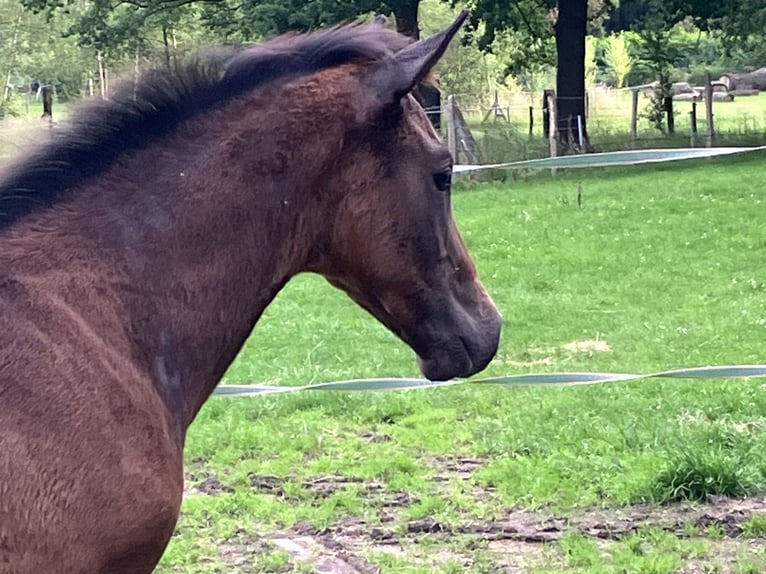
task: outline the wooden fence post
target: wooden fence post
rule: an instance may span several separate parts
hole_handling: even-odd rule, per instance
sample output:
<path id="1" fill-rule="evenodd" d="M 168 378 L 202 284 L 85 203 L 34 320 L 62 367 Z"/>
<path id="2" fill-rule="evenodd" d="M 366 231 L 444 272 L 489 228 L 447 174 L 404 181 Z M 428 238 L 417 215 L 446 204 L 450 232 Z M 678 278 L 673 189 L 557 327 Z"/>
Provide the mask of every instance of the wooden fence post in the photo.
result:
<path id="1" fill-rule="evenodd" d="M 458 154 L 462 151 L 468 162 L 472 164 L 479 164 L 479 159 L 477 153 L 477 145 L 468 125 L 465 120 L 458 104 L 453 101 L 452 105 L 456 145 L 456 153 Z"/>
<path id="2" fill-rule="evenodd" d="M 542 112 L 542 120 L 544 137 L 548 140 L 551 136 L 550 126 L 551 126 L 550 118 L 552 114 L 555 116 L 555 110 L 551 110 L 550 105 L 551 99 L 553 96 L 555 104 L 555 91 L 551 89 L 546 89 L 543 91 Z"/>
<path id="3" fill-rule="evenodd" d="M 637 129 L 638 107 L 638 88 L 633 88 L 632 93 L 631 119 L 630 130 L 631 144 L 631 148 L 635 147 L 635 143 L 637 136 Z"/>
<path id="4" fill-rule="evenodd" d="M 555 93 L 551 91 L 547 95 L 548 119 L 548 127 L 549 141 L 550 157 L 556 157 L 558 153 L 558 143 L 556 103 Z"/>
<path id="5" fill-rule="evenodd" d="M 694 101 L 692 101 L 692 107 L 689 113 L 690 121 L 690 143 L 691 147 L 695 147 L 695 140 L 697 132 L 697 103 Z"/>
<path id="6" fill-rule="evenodd" d="M 706 115 L 706 121 L 707 125 L 706 134 L 706 147 L 711 147 L 714 134 L 715 134 L 713 122 L 713 88 L 711 80 L 711 76 L 709 72 L 707 72 L 705 78 L 705 93 Z"/>
<path id="7" fill-rule="evenodd" d="M 52 112 L 53 94 L 51 86 L 44 86 L 41 88 L 41 92 L 43 107 L 43 113 L 40 119 L 46 119 L 50 122 L 52 122 Z"/>
<path id="8" fill-rule="evenodd" d="M 672 93 L 664 98 L 663 103 L 666 112 L 667 120 L 667 125 L 668 133 L 672 136 L 675 132 L 674 114 L 673 105 L 673 98 Z"/>
<path id="9" fill-rule="evenodd" d="M 456 122 L 455 119 L 454 98 L 451 94 L 447 99 L 446 109 L 447 121 L 447 146 L 449 151 L 452 156 L 454 162 L 458 162 L 457 151 Z"/>
<path id="10" fill-rule="evenodd" d="M 533 106 L 529 106 L 529 138 L 531 139 L 533 135 L 534 117 L 533 110 Z"/>

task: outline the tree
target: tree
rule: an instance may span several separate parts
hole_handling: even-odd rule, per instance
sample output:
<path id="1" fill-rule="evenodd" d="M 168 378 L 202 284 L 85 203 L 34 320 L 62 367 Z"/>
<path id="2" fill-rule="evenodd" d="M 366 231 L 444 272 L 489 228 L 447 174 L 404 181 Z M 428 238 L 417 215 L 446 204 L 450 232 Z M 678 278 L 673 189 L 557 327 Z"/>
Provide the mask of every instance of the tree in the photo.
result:
<path id="1" fill-rule="evenodd" d="M 199 0 L 203 6 L 203 18 L 211 29 L 223 31 L 227 37 L 236 37 L 235 29 L 246 39 L 262 38 L 291 31 L 304 31 L 355 19 L 361 16 L 376 14 L 393 15 L 398 32 L 419 40 L 420 32 L 418 18 L 420 0 L 238 0 L 222 0 L 218 2 L 206 2 Z"/>
<path id="2" fill-rule="evenodd" d="M 623 88 L 625 79 L 630 72 L 633 65 L 633 59 L 630 53 L 626 33 L 622 33 L 610 35 L 607 39 L 605 54 L 605 58 L 606 62 L 614 74 L 617 88 Z"/>
<path id="3" fill-rule="evenodd" d="M 758 37 L 764 46 L 763 30 L 766 23 L 766 5 L 763 0 L 731 0 L 724 2 L 709 0 L 622 0 L 607 22 L 607 28 L 613 30 L 633 29 L 637 37 L 637 54 L 641 63 L 650 71 L 652 78 L 658 82 L 648 112 L 649 118 L 658 129 L 673 133 L 673 106 L 671 77 L 684 57 L 684 47 L 680 44 L 677 27 L 694 26 L 697 31 L 716 31 L 729 41 L 729 45 Z"/>
<path id="4" fill-rule="evenodd" d="M 83 46 L 91 47 L 104 56 L 124 56 L 145 45 L 150 31 L 162 30 L 165 47 L 165 61 L 170 61 L 168 32 L 173 28 L 172 24 L 194 5 L 199 13 L 199 19 L 207 29 L 227 40 L 255 40 L 290 31 L 304 31 L 354 19 L 360 16 L 380 13 L 394 16 L 398 31 L 414 39 L 419 39 L 418 11 L 421 0 L 152 0 L 21 0 L 22 4 L 31 11 L 45 13 L 48 17 L 63 16 L 70 22 L 69 34 L 77 36 Z"/>
<path id="5" fill-rule="evenodd" d="M 587 142 L 585 106 L 585 42 L 587 23 L 587 0 L 566 0 L 559 3 L 555 31 L 557 58 L 557 108 L 558 130 L 562 142 L 577 145 L 580 141 Z"/>
<path id="6" fill-rule="evenodd" d="M 6 57 L 1 59 L 2 65 L 0 69 L 4 85 L 0 98 L 0 115 L 9 112 L 20 111 L 21 100 L 13 94 L 20 88 L 35 83 L 52 86 L 60 97 L 78 96 L 83 80 L 85 68 L 81 52 L 72 38 L 61 38 L 62 28 L 54 23 L 46 22 L 45 18 L 25 10 L 19 0 L 0 0 L 0 52 Z"/>
<path id="7" fill-rule="evenodd" d="M 521 42 L 523 52 L 519 56 L 515 72 L 521 66 L 538 65 L 555 61 L 557 73 L 556 78 L 558 130 L 563 145 L 579 145 L 580 137 L 588 148 L 585 108 L 585 40 L 589 16 L 589 0 L 570 0 L 559 2 L 555 0 L 477 0 L 470 22 L 470 28 L 482 49 L 491 50 L 495 40 L 502 31 L 512 30 L 527 40 Z M 602 2 L 591 2 L 590 18 L 600 16 L 607 5 Z M 552 34 L 555 38 L 555 58 L 552 57 L 549 39 Z M 578 133 L 577 117 L 581 119 L 581 132 Z"/>
<path id="8" fill-rule="evenodd" d="M 206 39 L 199 15 L 199 3 L 195 0 L 159 0 L 143 3 L 138 0 L 14 0 L 27 8 L 27 12 L 46 18 L 49 25 L 58 29 L 54 35 L 50 29 L 42 36 L 64 38 L 69 45 L 74 42 L 80 46 L 82 54 L 89 59 L 86 67 L 91 79 L 96 79 L 96 87 L 100 88 L 102 95 L 108 95 L 108 75 L 124 75 L 130 70 L 137 74 L 144 65 L 170 65 L 182 43 L 191 48 Z"/>

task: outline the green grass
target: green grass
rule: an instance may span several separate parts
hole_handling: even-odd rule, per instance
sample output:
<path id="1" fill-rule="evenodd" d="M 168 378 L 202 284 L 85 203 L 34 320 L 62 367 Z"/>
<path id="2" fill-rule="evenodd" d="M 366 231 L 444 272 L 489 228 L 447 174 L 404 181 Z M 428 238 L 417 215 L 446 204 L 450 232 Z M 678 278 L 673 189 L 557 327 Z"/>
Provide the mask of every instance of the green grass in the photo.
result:
<path id="1" fill-rule="evenodd" d="M 466 525 L 502 520 L 509 508 L 564 517 L 601 508 L 619 508 L 763 493 L 766 483 L 766 396 L 759 380 L 680 381 L 651 379 L 603 385 L 557 388 L 469 386 L 391 393 L 308 392 L 272 397 L 209 400 L 190 430 L 186 455 L 191 484 L 211 473 L 234 492 L 190 497 L 160 572 L 273 571 L 307 567 L 271 549 L 246 554 L 237 570 L 218 548 L 238 538 L 267 540 L 302 523 L 321 530 L 364 520 L 361 532 L 388 528 L 404 549 L 395 551 L 357 533 L 361 546 L 353 550 L 386 572 L 491 572 L 502 556 Z M 485 282 L 506 320 L 500 350 L 485 374 L 578 370 L 648 373 L 674 367 L 764 362 L 766 343 L 766 276 L 762 268 L 766 242 L 763 226 L 765 154 L 758 154 L 670 165 L 570 172 L 519 179 L 501 188 L 483 184 L 454 194 L 454 214 Z M 315 276 L 296 277 L 269 308 L 226 378 L 227 382 L 262 382 L 291 385 L 351 378 L 418 375 L 412 352 L 340 293 Z M 512 551 L 527 572 L 670 572 L 696 559 L 743 571 L 766 564 L 765 555 L 736 548 L 718 556 L 715 545 L 737 542 L 711 537 L 717 524 L 670 532 L 648 524 L 644 530 L 603 543 L 576 528 L 530 554 Z M 452 535 L 410 533 L 411 524 L 432 519 Z M 762 537 L 763 520 L 756 517 L 740 529 L 751 537 Z M 468 471 L 453 468 L 460 456 L 475 461 Z M 582 208 L 576 202 L 578 184 L 583 190 Z"/>

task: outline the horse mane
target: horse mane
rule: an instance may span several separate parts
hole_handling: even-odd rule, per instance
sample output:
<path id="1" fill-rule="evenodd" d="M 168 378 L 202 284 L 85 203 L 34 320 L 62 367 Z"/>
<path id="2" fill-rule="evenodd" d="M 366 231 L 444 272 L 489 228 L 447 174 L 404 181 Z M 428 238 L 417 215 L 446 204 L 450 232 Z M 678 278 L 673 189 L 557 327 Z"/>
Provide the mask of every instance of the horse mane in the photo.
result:
<path id="1" fill-rule="evenodd" d="M 5 170 L 0 177 L 0 231 L 30 213 L 53 204 L 68 191 L 104 171 L 124 153 L 146 147 L 150 142 L 173 131 L 182 122 L 221 105 L 246 92 L 276 81 L 290 79 L 349 63 L 372 63 L 387 60 L 410 41 L 381 26 L 349 24 L 314 33 L 284 35 L 255 47 L 203 51 L 172 69 L 153 69 L 142 74 L 137 82 L 126 81 L 118 85 L 109 100 L 92 100 L 80 105 L 65 122 L 66 127 L 53 129 L 51 141 L 38 147 Z"/>

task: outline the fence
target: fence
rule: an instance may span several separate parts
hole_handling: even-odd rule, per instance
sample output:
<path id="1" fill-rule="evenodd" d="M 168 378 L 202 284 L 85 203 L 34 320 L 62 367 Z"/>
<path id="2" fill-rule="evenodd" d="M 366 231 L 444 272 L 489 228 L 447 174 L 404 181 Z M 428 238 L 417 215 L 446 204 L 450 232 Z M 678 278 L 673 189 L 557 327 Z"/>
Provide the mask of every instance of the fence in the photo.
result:
<path id="1" fill-rule="evenodd" d="M 663 133 L 653 127 L 645 111 L 650 101 L 652 86 L 641 86 L 624 90 L 594 89 L 587 93 L 585 104 L 585 117 L 579 119 L 587 132 L 588 151 L 614 151 L 635 149 L 716 146 L 752 146 L 766 144 L 766 94 L 758 93 L 722 98 L 708 93 L 708 98 L 697 91 L 677 95 L 673 101 L 674 134 Z M 576 142 L 584 130 L 579 128 L 577 117 L 561 122 L 548 112 L 555 109 L 555 96 L 551 93 L 518 93 L 495 97 L 491 104 L 480 104 L 456 94 L 452 100 L 461 112 L 475 143 L 475 153 L 482 164 L 541 158 L 584 151 L 585 145 L 562 147 L 555 135 L 562 125 L 569 126 Z M 451 114 L 445 106 L 445 134 L 449 140 Z M 475 163 L 463 155 L 461 162 Z M 554 138 L 547 137 L 552 130 Z"/>

